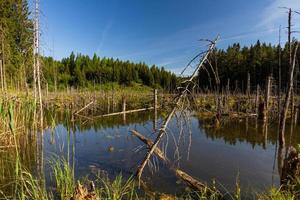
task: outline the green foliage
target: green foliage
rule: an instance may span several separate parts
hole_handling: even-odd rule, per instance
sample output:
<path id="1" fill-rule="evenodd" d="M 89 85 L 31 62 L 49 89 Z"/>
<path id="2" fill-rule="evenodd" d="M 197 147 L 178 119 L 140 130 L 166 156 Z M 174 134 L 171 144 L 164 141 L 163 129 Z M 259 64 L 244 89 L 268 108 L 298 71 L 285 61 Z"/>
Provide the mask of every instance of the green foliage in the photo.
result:
<path id="1" fill-rule="evenodd" d="M 299 145 L 298 143 L 296 148 L 298 153 L 300 153 L 300 143 Z"/>
<path id="2" fill-rule="evenodd" d="M 285 191 L 280 191 L 280 189 L 278 189 L 272 188 L 267 194 L 263 194 L 259 195 L 258 199 L 261 200 L 294 200 L 295 198 L 295 197 L 291 192 Z"/>
<path id="3" fill-rule="evenodd" d="M 48 195 L 45 187 L 43 183 L 40 181 L 34 178 L 32 174 L 26 170 L 22 170 L 21 172 L 20 179 L 18 182 L 19 190 L 17 193 L 17 195 L 18 199 L 23 200 L 31 199 L 36 200 L 38 199 L 43 200 L 53 199 L 51 194 Z"/>
<path id="4" fill-rule="evenodd" d="M 31 77 L 31 69 L 33 57 L 32 49 L 33 39 L 33 25 L 32 20 L 28 18 L 30 14 L 27 0 L 1 0 L 0 3 L 0 60 L 3 60 L 5 70 L 6 78 L 7 85 L 12 85 L 13 83 L 17 83 L 25 87 L 26 83 Z"/>
<path id="5" fill-rule="evenodd" d="M 44 76 L 46 77 L 47 81 L 51 88 L 55 85 L 59 88 L 63 88 L 67 86 L 74 87 L 95 87 L 98 85 L 102 85 L 112 83 L 117 83 L 118 85 L 129 86 L 134 85 L 138 83 L 146 86 L 158 88 L 162 88 L 169 91 L 176 89 L 177 81 L 176 75 L 154 65 L 150 68 L 144 63 L 134 63 L 127 61 L 121 61 L 117 59 L 107 58 L 101 58 L 95 54 L 92 59 L 91 57 L 79 54 L 76 55 L 72 52 L 70 56 L 59 61 L 56 61 L 50 57 L 43 58 Z"/>
<path id="6" fill-rule="evenodd" d="M 251 84 L 250 88 L 253 92 L 258 84 L 263 88 L 264 88 L 267 76 L 272 75 L 276 83 L 278 83 L 279 71 L 279 65 L 278 61 L 279 49 L 281 52 L 281 66 L 280 70 L 282 79 L 281 78 L 282 91 L 285 87 L 288 79 L 289 60 L 288 53 L 288 46 L 286 45 L 283 47 L 275 46 L 257 41 L 255 45 L 241 47 L 239 43 L 236 43 L 230 46 L 226 49 L 217 49 L 210 57 L 214 66 L 217 64 L 219 77 L 221 82 L 221 87 L 225 88 L 229 78 L 230 82 L 230 89 L 234 90 L 238 89 L 240 91 L 245 92 L 247 87 L 247 81 L 248 73 L 250 74 Z M 215 83 L 214 77 L 210 67 L 206 67 L 210 74 L 210 78 L 207 74 L 205 70 L 200 70 L 199 77 L 199 84 L 202 89 L 209 88 L 211 89 Z M 300 58 L 300 51 L 296 57 Z M 211 81 L 212 87 L 210 84 Z"/>

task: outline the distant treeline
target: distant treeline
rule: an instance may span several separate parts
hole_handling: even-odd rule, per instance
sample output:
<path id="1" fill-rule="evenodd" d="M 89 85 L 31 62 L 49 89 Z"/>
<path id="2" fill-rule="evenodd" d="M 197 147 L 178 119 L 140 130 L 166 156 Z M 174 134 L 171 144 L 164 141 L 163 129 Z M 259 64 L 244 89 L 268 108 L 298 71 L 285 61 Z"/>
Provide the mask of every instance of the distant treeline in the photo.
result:
<path id="1" fill-rule="evenodd" d="M 160 68 L 154 65 L 150 67 L 143 63 L 134 63 L 127 61 L 121 61 L 117 59 L 109 58 L 101 58 L 95 54 L 92 58 L 91 57 L 79 54 L 75 56 L 73 52 L 69 57 L 65 58 L 60 61 L 56 61 L 50 57 L 43 58 L 43 74 L 48 84 L 54 86 L 56 84 L 63 87 L 69 86 L 76 87 L 85 87 L 92 86 L 95 84 L 103 84 L 113 82 L 128 86 L 135 83 L 139 83 L 147 86 L 165 89 L 170 92 L 176 88 L 176 82 L 177 78 L 175 74 L 165 70 L 164 67 Z"/>
<path id="2" fill-rule="evenodd" d="M 287 85 L 287 77 L 289 69 L 289 55 L 288 46 L 286 43 L 283 47 L 275 46 L 258 41 L 255 45 L 241 47 L 241 45 L 237 43 L 230 46 L 226 49 L 221 49 L 215 50 L 213 55 L 210 57 L 211 63 L 214 67 L 217 66 L 221 87 L 226 88 L 228 81 L 231 90 L 238 90 L 244 92 L 247 90 L 248 74 L 250 75 L 250 86 L 251 92 L 255 90 L 257 85 L 264 89 L 267 78 L 270 74 L 273 78 L 273 85 L 278 86 L 279 80 L 279 69 L 281 73 L 281 89 L 284 90 Z M 202 89 L 206 88 L 210 89 L 215 87 L 215 78 L 208 64 L 205 70 L 201 70 L 199 77 L 199 84 Z M 299 67 L 300 51 L 297 55 L 296 72 L 297 81 L 299 79 Z M 293 41 L 292 48 L 293 50 L 295 41 Z M 206 72 L 208 71 L 210 75 Z"/>

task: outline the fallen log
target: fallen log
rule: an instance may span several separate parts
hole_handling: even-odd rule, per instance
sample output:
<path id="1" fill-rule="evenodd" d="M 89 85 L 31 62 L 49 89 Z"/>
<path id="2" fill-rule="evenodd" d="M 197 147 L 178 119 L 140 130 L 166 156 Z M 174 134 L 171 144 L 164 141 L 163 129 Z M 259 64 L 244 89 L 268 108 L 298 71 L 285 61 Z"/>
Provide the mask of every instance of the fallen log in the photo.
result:
<path id="1" fill-rule="evenodd" d="M 86 105 L 82 108 L 74 113 L 75 115 L 78 114 L 87 108 L 95 102 L 92 101 Z"/>
<path id="2" fill-rule="evenodd" d="M 133 110 L 124 111 L 120 112 L 111 113 L 102 115 L 96 116 L 93 118 L 98 118 L 112 116 L 124 114 L 138 112 L 146 111 L 155 109 L 153 108 L 155 107 L 148 107 L 150 108 L 145 108 Z"/>
<path id="3" fill-rule="evenodd" d="M 143 142 L 150 148 L 153 144 L 153 142 L 149 139 L 144 136 L 138 132 L 134 130 L 131 130 L 131 133 L 138 138 Z M 155 149 L 155 154 L 162 160 L 166 162 L 169 162 L 167 158 L 164 155 L 162 151 L 158 148 Z"/>
<path id="4" fill-rule="evenodd" d="M 207 185 L 197 180 L 183 171 L 177 168 L 174 168 L 167 159 L 159 148 L 160 147 L 156 147 L 154 151 L 155 154 L 163 161 L 169 166 L 170 170 L 174 172 L 176 176 L 186 183 L 187 184 L 192 188 L 198 191 L 202 191 L 206 190 L 208 192 L 212 194 L 220 194 L 220 192 L 214 189 L 209 188 Z M 143 142 L 150 148 L 153 146 L 153 141 L 147 138 L 135 130 L 131 130 L 131 133 Z"/>

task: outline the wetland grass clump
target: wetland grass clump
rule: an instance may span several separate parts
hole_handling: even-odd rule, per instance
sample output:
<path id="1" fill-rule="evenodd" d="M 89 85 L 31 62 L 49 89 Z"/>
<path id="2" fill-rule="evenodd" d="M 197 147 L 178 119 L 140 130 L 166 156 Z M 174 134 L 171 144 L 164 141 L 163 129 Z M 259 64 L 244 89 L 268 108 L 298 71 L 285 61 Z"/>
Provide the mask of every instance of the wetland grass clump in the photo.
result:
<path id="1" fill-rule="evenodd" d="M 70 166 L 68 162 L 64 159 L 57 159 L 53 161 L 50 162 L 53 173 L 53 177 L 55 181 L 56 193 L 59 195 L 60 199 L 64 199 L 72 197 L 75 191 L 75 182 L 73 170 Z"/>
<path id="2" fill-rule="evenodd" d="M 48 200 L 53 199 L 53 196 L 51 192 L 47 193 L 46 187 L 43 180 L 39 180 L 34 177 L 29 171 L 22 169 L 24 170 L 20 170 L 20 175 L 17 180 L 16 187 L 18 188 L 15 193 L 14 196 L 21 200 L 33 199 Z"/>
<path id="3" fill-rule="evenodd" d="M 122 174 L 120 174 L 112 181 L 111 182 L 108 178 L 104 179 L 99 177 L 100 183 L 103 186 L 96 190 L 98 194 L 101 199 L 107 199 L 114 200 L 125 199 L 130 200 L 139 199 L 138 195 L 136 191 L 136 185 L 134 179 L 131 177 L 125 181 L 124 180 L 122 176 Z"/>
<path id="4" fill-rule="evenodd" d="M 293 193 L 288 191 L 281 191 L 280 189 L 272 188 L 268 193 L 264 194 L 259 194 L 258 197 L 259 200 L 295 200 L 297 199 Z"/>

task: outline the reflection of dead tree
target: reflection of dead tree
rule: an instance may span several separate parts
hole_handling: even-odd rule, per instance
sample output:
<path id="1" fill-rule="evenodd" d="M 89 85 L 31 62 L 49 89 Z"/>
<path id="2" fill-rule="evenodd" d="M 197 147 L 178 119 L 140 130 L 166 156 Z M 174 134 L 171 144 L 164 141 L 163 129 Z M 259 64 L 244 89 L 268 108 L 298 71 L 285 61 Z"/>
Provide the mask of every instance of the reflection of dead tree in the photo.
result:
<path id="1" fill-rule="evenodd" d="M 209 65 L 212 72 L 213 73 L 216 85 L 215 90 L 215 100 L 217 108 L 216 112 L 216 116 L 215 120 L 216 127 L 219 127 L 221 115 L 222 114 L 221 105 L 222 98 L 220 85 L 220 81 L 218 71 L 217 58 L 218 57 L 214 56 L 215 62 L 215 69 L 209 60 L 207 62 Z"/>
<path id="2" fill-rule="evenodd" d="M 183 98 L 184 97 L 189 93 L 189 88 L 190 88 L 194 85 L 193 81 L 197 75 L 199 71 L 203 66 L 206 61 L 207 63 L 208 57 L 213 50 L 215 46 L 216 42 L 218 38 L 213 41 L 210 41 L 211 43 L 208 50 L 202 54 L 198 54 L 198 57 L 202 55 L 203 56 L 201 60 L 197 66 L 196 67 L 193 73 L 188 80 L 187 80 L 182 83 L 186 86 L 182 88 L 179 88 L 179 93 L 174 99 L 174 104 L 172 110 L 164 121 L 164 122 L 161 127 L 158 135 L 156 139 L 148 152 L 145 157 L 143 161 L 137 170 L 136 175 L 140 181 L 140 179 L 143 171 L 150 158 L 154 152 L 162 138 L 165 135 L 166 131 L 168 125 L 175 113 Z M 195 60 L 196 58 L 192 59 Z M 184 72 L 186 69 L 185 67 Z"/>

